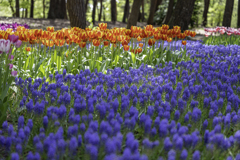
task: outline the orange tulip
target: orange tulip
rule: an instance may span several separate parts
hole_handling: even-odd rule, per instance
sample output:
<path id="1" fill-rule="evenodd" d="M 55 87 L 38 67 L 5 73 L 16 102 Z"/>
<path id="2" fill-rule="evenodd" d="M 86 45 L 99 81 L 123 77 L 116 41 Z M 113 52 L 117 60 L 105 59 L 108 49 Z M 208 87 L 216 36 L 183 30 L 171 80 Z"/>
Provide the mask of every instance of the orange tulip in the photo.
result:
<path id="1" fill-rule="evenodd" d="M 143 43 L 139 43 L 139 47 L 142 48 L 143 47 Z"/>
<path id="2" fill-rule="evenodd" d="M 84 32 L 82 32 L 79 34 L 80 38 L 84 40 L 87 39 L 87 34 L 84 30 Z"/>
<path id="3" fill-rule="evenodd" d="M 66 43 L 68 44 L 72 44 L 72 41 L 70 39 L 66 39 Z"/>
<path id="4" fill-rule="evenodd" d="M 32 51 L 31 50 L 31 48 L 29 47 L 25 47 L 25 50 L 28 52 Z"/>
<path id="5" fill-rule="evenodd" d="M 56 36 L 57 39 L 63 40 L 65 37 L 64 33 L 61 31 L 57 31 Z"/>
<path id="6" fill-rule="evenodd" d="M 54 32 L 54 27 L 47 27 L 47 31 L 52 32 Z"/>
<path id="7" fill-rule="evenodd" d="M 109 45 L 109 42 L 107 41 L 105 41 L 103 42 L 105 47 Z"/>
<path id="8" fill-rule="evenodd" d="M 167 40 L 167 35 L 162 35 L 162 40 Z"/>
<path id="9" fill-rule="evenodd" d="M 59 46 L 63 46 L 65 42 L 64 38 L 63 40 L 59 39 L 55 39 L 53 40 L 55 45 Z"/>
<path id="10" fill-rule="evenodd" d="M 50 38 L 50 34 L 49 33 L 51 32 L 47 31 L 43 31 L 41 37 L 41 38 L 45 39 L 49 39 Z"/>
<path id="11" fill-rule="evenodd" d="M 95 38 L 95 34 L 94 31 L 88 31 L 87 33 L 89 38 L 95 39 L 93 38 Z"/>
<path id="12" fill-rule="evenodd" d="M 152 31 L 153 30 L 153 26 L 151 25 L 147 25 L 145 29 L 147 31 Z"/>
<path id="13" fill-rule="evenodd" d="M 114 34 L 111 39 L 111 43 L 116 43 L 117 38 Z"/>
<path id="14" fill-rule="evenodd" d="M 135 26 L 131 26 L 131 32 L 135 33 L 137 29 L 137 27 Z"/>
<path id="15" fill-rule="evenodd" d="M 123 46 L 125 51 L 128 51 L 129 50 L 129 46 L 127 45 L 125 45 Z"/>
<path id="16" fill-rule="evenodd" d="M 143 52 L 142 51 L 142 48 L 138 48 L 137 51 L 139 53 Z"/>
<path id="17" fill-rule="evenodd" d="M 100 45 L 100 40 L 96 39 L 93 39 L 92 41 L 94 46 L 96 46 L 96 47 Z"/>
<path id="18" fill-rule="evenodd" d="M 142 39 L 139 35 L 137 38 L 137 41 L 142 41 Z"/>
<path id="19" fill-rule="evenodd" d="M 192 31 L 191 33 L 190 31 L 190 35 L 191 37 L 195 37 L 196 36 L 196 32 Z"/>
<path id="20" fill-rule="evenodd" d="M 131 52 L 136 54 L 137 53 L 137 49 L 133 50 L 135 49 L 131 49 Z"/>
<path id="21" fill-rule="evenodd" d="M 167 30 L 169 29 L 169 26 L 164 24 L 162 25 L 162 29 Z"/>
<path id="22" fill-rule="evenodd" d="M 171 36 L 170 38 L 169 36 L 167 39 L 168 42 L 171 42 L 172 40 Z"/>
<path id="23" fill-rule="evenodd" d="M 106 30 L 107 28 L 107 23 L 99 23 L 99 26 L 100 30 Z"/>
<path id="24" fill-rule="evenodd" d="M 191 31 L 187 30 L 185 30 L 184 33 L 187 37 L 188 36 L 191 34 Z"/>
<path id="25" fill-rule="evenodd" d="M 173 26 L 173 29 L 176 30 L 181 30 L 181 27 L 179 26 Z"/>
<path id="26" fill-rule="evenodd" d="M 182 41 L 182 45 L 186 45 L 187 42 L 186 41 Z"/>
<path id="27" fill-rule="evenodd" d="M 148 42 L 149 46 L 151 46 L 155 44 L 155 40 L 153 39 L 149 39 Z"/>
<path id="28" fill-rule="evenodd" d="M 93 29 L 89 28 L 85 28 L 85 31 L 91 31 Z"/>
<path id="29" fill-rule="evenodd" d="M 119 42 L 120 42 L 124 41 L 125 37 L 122 35 L 121 35 L 117 36 L 118 43 Z"/>
<path id="30" fill-rule="evenodd" d="M 79 45 L 80 48 L 84 48 L 86 46 L 86 42 L 80 42 Z"/>
<path id="31" fill-rule="evenodd" d="M 122 43 L 123 47 L 125 45 L 128 45 L 128 41 L 127 40 L 123 40 Z"/>
<path id="32" fill-rule="evenodd" d="M 131 30 L 130 29 L 126 29 L 125 32 L 126 35 L 130 35 L 131 34 Z"/>
<path id="33" fill-rule="evenodd" d="M 54 43 L 53 41 L 47 40 L 46 41 L 46 46 L 51 47 L 53 47 Z"/>
<path id="34" fill-rule="evenodd" d="M 100 31 L 97 31 L 96 33 L 96 37 L 100 39 L 103 37 L 104 33 Z"/>

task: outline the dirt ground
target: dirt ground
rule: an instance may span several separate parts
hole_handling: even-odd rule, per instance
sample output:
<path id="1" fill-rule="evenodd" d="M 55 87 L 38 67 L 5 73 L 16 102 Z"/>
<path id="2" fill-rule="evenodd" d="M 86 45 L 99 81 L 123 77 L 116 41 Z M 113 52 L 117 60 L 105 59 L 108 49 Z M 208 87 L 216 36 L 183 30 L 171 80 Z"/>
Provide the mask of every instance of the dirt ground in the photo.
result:
<path id="1" fill-rule="evenodd" d="M 16 22 L 22 24 L 26 23 L 27 24 L 33 29 L 46 29 L 46 27 L 51 26 L 52 26 L 57 30 L 64 28 L 69 28 L 70 26 L 70 21 L 65 19 L 41 19 L 25 18 L 7 17 L 0 17 L 0 23 L 12 23 Z M 198 34 L 191 40 L 200 40 L 204 38 L 204 30 L 195 28 L 197 29 L 192 29 Z M 122 22 L 116 22 L 115 24 L 112 22 L 103 22 L 108 24 L 108 28 L 121 27 L 126 27 L 127 24 Z M 147 23 L 145 22 L 139 22 L 138 21 L 137 26 L 142 27 L 147 25 Z M 103 23 L 101 22 L 96 21 L 95 24 L 95 26 L 99 24 L 97 23 Z M 90 25 L 88 22 L 87 26 Z"/>

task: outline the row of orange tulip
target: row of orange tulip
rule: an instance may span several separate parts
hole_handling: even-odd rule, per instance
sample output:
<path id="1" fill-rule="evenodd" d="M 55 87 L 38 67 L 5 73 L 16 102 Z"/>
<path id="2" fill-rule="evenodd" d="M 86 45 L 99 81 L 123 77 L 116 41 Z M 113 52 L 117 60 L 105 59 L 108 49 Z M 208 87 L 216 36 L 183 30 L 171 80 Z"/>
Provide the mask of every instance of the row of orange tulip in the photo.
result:
<path id="1" fill-rule="evenodd" d="M 172 38 L 176 37 L 180 39 L 184 39 L 187 35 L 193 37 L 197 34 L 195 32 L 187 30 L 181 33 L 181 29 L 179 26 L 175 26 L 170 30 L 168 25 L 163 25 L 160 27 L 155 28 L 151 25 L 148 25 L 143 29 L 139 27 L 133 26 L 129 29 L 123 28 L 119 28 L 107 29 L 107 23 L 100 23 L 98 27 L 93 30 L 89 28 L 83 29 L 75 27 L 69 29 L 63 28 L 62 30 L 54 31 L 54 27 L 47 27 L 46 32 L 41 29 L 27 29 L 23 27 L 18 27 L 16 32 L 12 32 L 10 28 L 5 31 L 0 31 L 0 39 L 6 39 L 10 33 L 19 36 L 19 39 L 25 42 L 29 42 L 30 44 L 41 43 L 44 45 L 52 47 L 53 45 L 62 46 L 66 43 L 69 44 L 74 43 L 78 44 L 81 48 L 85 47 L 87 41 L 91 42 L 95 46 L 99 46 L 103 41 L 104 46 L 108 46 L 110 42 L 111 44 L 121 43 L 124 47 L 124 45 L 128 45 L 131 39 L 136 37 L 137 41 L 142 41 L 142 38 L 148 38 L 147 44 L 151 46 L 155 44 L 155 41 L 160 40 L 171 42 Z"/>

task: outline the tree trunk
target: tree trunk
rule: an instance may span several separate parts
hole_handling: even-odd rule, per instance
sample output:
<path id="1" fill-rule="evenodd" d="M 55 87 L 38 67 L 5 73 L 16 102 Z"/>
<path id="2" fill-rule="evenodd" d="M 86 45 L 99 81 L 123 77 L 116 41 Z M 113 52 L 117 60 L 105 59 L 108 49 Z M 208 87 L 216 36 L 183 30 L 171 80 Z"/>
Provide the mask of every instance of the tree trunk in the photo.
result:
<path id="1" fill-rule="evenodd" d="M 142 0 L 142 14 L 141 17 L 143 23 L 144 21 L 144 13 L 145 15 L 144 8 L 144 0 Z"/>
<path id="2" fill-rule="evenodd" d="M 45 0 L 43 0 L 43 17 L 45 20 Z"/>
<path id="3" fill-rule="evenodd" d="M 19 0 L 16 0 L 16 7 L 15 5 L 16 9 L 16 17 L 20 17 L 19 10 Z"/>
<path id="4" fill-rule="evenodd" d="M 102 0 L 100 0 L 100 10 L 99 17 L 98 21 L 101 21 L 102 13 L 102 8 L 103 8 L 102 4 Z"/>
<path id="5" fill-rule="evenodd" d="M 66 12 L 66 1 L 64 0 L 50 0 L 50 5 L 48 15 L 48 19 L 54 19 L 59 18 L 57 19 L 62 19 L 66 18 L 67 13 Z"/>
<path id="6" fill-rule="evenodd" d="M 210 0 L 204 0 L 204 6 L 203 19 L 202 25 L 205 27 L 207 24 L 207 16 L 210 2 Z"/>
<path id="7" fill-rule="evenodd" d="M 158 9 L 158 6 L 161 5 L 162 1 L 163 0 L 157 0 L 157 4 L 155 10 L 155 14 Z"/>
<path id="8" fill-rule="evenodd" d="M 115 23 L 117 19 L 117 15 L 116 6 L 116 0 L 111 0 L 111 21 Z"/>
<path id="9" fill-rule="evenodd" d="M 237 27 L 240 27 L 240 0 L 238 0 L 238 18 Z"/>
<path id="10" fill-rule="evenodd" d="M 103 21 L 105 21 L 106 13 L 105 15 L 106 10 L 105 12 L 105 7 L 103 5 Z"/>
<path id="11" fill-rule="evenodd" d="M 141 19 L 141 13 L 139 8 L 138 20 L 139 23 Z"/>
<path id="12" fill-rule="evenodd" d="M 34 0 L 31 0 L 30 14 L 30 18 L 33 18 L 34 10 Z"/>
<path id="13" fill-rule="evenodd" d="M 85 12 L 87 12 L 87 11 L 89 0 L 86 0 L 85 7 Z"/>
<path id="14" fill-rule="evenodd" d="M 93 5 L 92 16 L 92 20 L 94 26 L 95 23 L 95 16 L 96 10 L 97 0 L 93 0 Z"/>
<path id="15" fill-rule="evenodd" d="M 71 27 L 78 27 L 84 29 L 86 28 L 86 18 L 85 5 L 84 0 L 68 0 L 67 3 L 67 7 L 69 15 L 69 16 Z"/>
<path id="16" fill-rule="evenodd" d="M 231 25 L 232 14 L 233 10 L 234 0 L 226 0 L 225 12 L 224 13 L 223 21 L 222 25 L 226 27 L 230 27 Z"/>
<path id="17" fill-rule="evenodd" d="M 28 4 L 27 7 L 25 9 L 25 18 L 29 17 L 28 16 Z M 26 1 L 29 2 L 29 0 Z"/>
<path id="18" fill-rule="evenodd" d="M 12 16 L 15 17 L 16 13 L 15 14 L 14 8 L 12 4 L 12 0 L 8 0 L 10 8 L 12 12 Z"/>
<path id="19" fill-rule="evenodd" d="M 24 18 L 24 8 L 22 11 L 22 18 Z"/>
<path id="20" fill-rule="evenodd" d="M 122 22 L 124 22 L 125 24 L 127 17 L 128 19 L 129 13 L 129 8 L 130 8 L 129 4 L 129 0 L 126 0 L 125 6 L 124 9 L 124 13 Z"/>
<path id="21" fill-rule="evenodd" d="M 150 11 L 150 13 L 148 19 L 147 24 L 153 24 L 153 21 L 156 8 L 157 2 L 157 0 L 151 0 Z"/>
<path id="22" fill-rule="evenodd" d="M 174 2 L 174 0 L 170 0 L 168 6 L 167 14 L 162 23 L 164 24 L 168 24 L 173 12 Z"/>
<path id="23" fill-rule="evenodd" d="M 28 16 L 28 10 L 29 9 L 25 8 L 25 18 L 29 17 Z"/>
<path id="24" fill-rule="evenodd" d="M 195 0 L 178 0 L 176 4 L 175 8 L 169 22 L 169 26 L 172 27 L 178 25 L 176 26 L 180 26 L 182 31 L 188 29 L 188 25 L 189 25 L 192 14 L 194 8 Z"/>
<path id="25" fill-rule="evenodd" d="M 129 16 L 127 24 L 127 28 L 130 29 L 132 25 L 133 26 L 136 26 L 139 12 L 140 8 L 141 2 L 140 0 L 134 0 L 132 7 L 131 12 Z"/>

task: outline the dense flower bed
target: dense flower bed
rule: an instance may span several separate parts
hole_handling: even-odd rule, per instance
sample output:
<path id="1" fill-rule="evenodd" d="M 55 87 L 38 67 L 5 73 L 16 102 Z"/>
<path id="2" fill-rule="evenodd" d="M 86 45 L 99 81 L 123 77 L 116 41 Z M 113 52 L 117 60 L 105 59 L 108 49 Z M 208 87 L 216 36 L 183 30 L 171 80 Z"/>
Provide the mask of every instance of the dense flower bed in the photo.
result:
<path id="1" fill-rule="evenodd" d="M 22 99 L 19 107 L 23 109 L 22 115 L 18 119 L 17 125 L 4 122 L 0 134 L 0 151 L 5 158 L 10 157 L 14 160 L 23 158 L 30 159 L 102 159 L 110 160 L 115 159 L 131 160 L 148 159 L 179 159 L 183 160 L 188 159 L 196 160 L 203 159 L 226 159 L 230 160 L 234 157 L 239 160 L 238 148 L 240 144 L 240 119 L 239 100 L 240 89 L 239 80 L 240 76 L 239 67 L 239 46 L 234 45 L 228 46 L 206 46 L 199 43 L 192 43 L 188 50 L 192 60 L 187 62 L 181 61 L 173 70 L 171 61 L 163 67 L 159 66 L 152 68 L 143 65 L 138 69 L 130 69 L 129 73 L 121 69 L 108 70 L 107 74 L 96 72 L 92 73 L 88 70 L 82 71 L 76 75 L 67 75 L 64 69 L 63 74 L 50 75 L 51 82 L 46 82 L 46 78 L 33 80 L 29 78 L 25 80 L 16 77 L 16 83 L 22 91 Z"/>
<path id="2" fill-rule="evenodd" d="M 16 31 L 19 26 L 23 26 L 24 28 L 29 29 L 30 28 L 29 25 L 25 24 L 27 23 L 23 24 L 14 23 L 10 24 L 6 23 L 1 23 L 0 26 L 0 30 L 2 30 L 6 31 L 8 29 L 12 29 L 12 31 Z"/>

